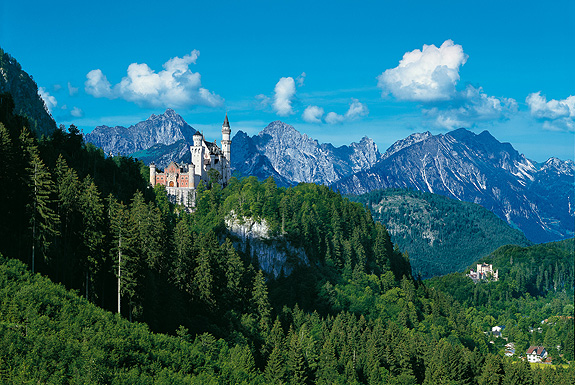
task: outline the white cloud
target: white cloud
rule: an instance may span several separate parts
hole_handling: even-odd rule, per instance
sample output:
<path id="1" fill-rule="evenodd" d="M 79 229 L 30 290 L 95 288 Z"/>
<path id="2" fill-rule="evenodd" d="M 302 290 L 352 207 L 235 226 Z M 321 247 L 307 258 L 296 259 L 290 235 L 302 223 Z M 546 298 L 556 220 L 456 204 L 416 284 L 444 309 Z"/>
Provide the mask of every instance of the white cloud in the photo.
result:
<path id="1" fill-rule="evenodd" d="M 382 89 L 382 95 L 391 93 L 396 99 L 403 100 L 429 102 L 447 100 L 451 99 L 456 93 L 455 87 L 460 78 L 459 69 L 467 60 L 468 56 L 464 53 L 461 45 L 457 45 L 451 40 L 446 40 L 439 48 L 434 45 L 424 45 L 422 50 L 418 49 L 405 53 L 398 66 L 387 70 L 377 77 L 378 81 L 378 87 Z"/>
<path id="2" fill-rule="evenodd" d="M 311 123 L 321 123 L 322 115 L 323 117 L 324 112 L 323 108 L 321 108 L 317 106 L 313 106 L 309 105 L 304 111 L 302 115 L 302 117 L 306 122 Z"/>
<path id="3" fill-rule="evenodd" d="M 306 76 L 307 76 L 305 72 L 302 72 L 302 74 L 296 78 L 296 82 L 298 87 L 300 87 L 304 85 L 305 80 Z"/>
<path id="4" fill-rule="evenodd" d="M 48 112 L 51 113 L 57 105 L 57 101 L 55 97 L 48 92 L 44 87 L 39 87 L 38 92 L 45 104 L 45 106 Z"/>
<path id="5" fill-rule="evenodd" d="M 430 117 L 436 120 L 436 125 L 449 129 L 470 126 L 477 122 L 504 119 L 517 112 L 518 107 L 516 101 L 511 98 L 498 98 L 485 94 L 481 87 L 477 88 L 469 85 L 465 90 L 457 93 L 452 101 L 428 108 L 424 108 L 424 113 Z"/>
<path id="6" fill-rule="evenodd" d="M 351 103 L 349 108 L 345 115 L 340 115 L 334 112 L 329 112 L 325 118 L 325 122 L 329 124 L 336 124 L 341 123 L 345 121 L 351 121 L 356 120 L 360 117 L 369 115 L 369 111 L 366 105 L 360 102 L 356 99 L 352 99 L 352 103 Z"/>
<path id="7" fill-rule="evenodd" d="M 346 119 L 349 120 L 354 120 L 358 118 L 363 116 L 367 116 L 369 112 L 367 106 L 356 99 L 352 99 L 352 103 L 351 103 L 349 108 L 345 115 Z"/>
<path id="8" fill-rule="evenodd" d="M 334 112 L 330 112 L 326 115 L 325 122 L 329 124 L 333 124 L 342 123 L 345 119 L 345 117 Z"/>
<path id="9" fill-rule="evenodd" d="M 526 101 L 532 116 L 543 121 L 543 128 L 550 130 L 571 131 L 575 131 L 575 96 L 572 95 L 562 100 L 558 100 L 552 99 L 548 101 L 545 96 L 542 96 L 540 92 L 532 93 L 527 96 Z"/>
<path id="10" fill-rule="evenodd" d="M 80 108 L 76 107 L 73 107 L 70 113 L 73 117 L 75 117 L 79 118 L 83 116 L 83 112 Z"/>
<path id="11" fill-rule="evenodd" d="M 89 72 L 85 84 L 86 92 L 96 97 L 104 97 L 112 99 L 119 97 L 125 100 L 130 101 L 142 106 L 163 107 L 171 107 L 175 108 L 196 105 L 219 106 L 224 102 L 221 97 L 201 86 L 201 74 L 192 72 L 189 68 L 190 64 L 195 64 L 199 55 L 199 51 L 195 50 L 181 58 L 175 57 L 164 63 L 162 71 L 156 72 L 146 64 L 133 63 L 129 65 L 126 76 L 119 83 L 112 87 L 104 74 L 98 69 Z"/>
<path id="12" fill-rule="evenodd" d="M 296 91 L 294 79 L 291 77 L 282 77 L 276 85 L 274 90 L 275 94 L 274 93 L 273 109 L 281 116 L 287 116 L 293 114 L 292 101 L 295 95 Z"/>
<path id="13" fill-rule="evenodd" d="M 87 79 L 85 83 L 85 91 L 89 94 L 93 96 L 98 98 L 103 97 L 112 99 L 117 97 L 112 91 L 110 82 L 108 81 L 106 77 L 100 69 L 96 69 L 91 71 L 86 75 Z"/>
<path id="14" fill-rule="evenodd" d="M 73 87 L 70 81 L 69 83 L 68 81 L 67 85 L 70 97 L 71 96 L 73 96 L 77 94 L 79 90 L 77 87 Z"/>

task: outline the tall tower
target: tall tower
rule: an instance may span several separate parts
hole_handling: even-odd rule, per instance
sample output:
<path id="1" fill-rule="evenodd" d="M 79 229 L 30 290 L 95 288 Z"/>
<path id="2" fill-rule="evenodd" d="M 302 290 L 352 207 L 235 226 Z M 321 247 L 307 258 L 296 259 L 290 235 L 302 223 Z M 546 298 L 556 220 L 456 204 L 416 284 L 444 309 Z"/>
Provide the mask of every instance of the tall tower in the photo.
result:
<path id="1" fill-rule="evenodd" d="M 230 137 L 231 131 L 227 115 L 227 113 L 226 113 L 224 122 L 222 126 L 222 150 L 228 162 L 231 162 L 231 142 Z"/>
<path id="2" fill-rule="evenodd" d="M 192 159 L 192 163 L 194 167 L 194 185 L 198 186 L 200 180 L 205 179 L 204 161 L 204 155 L 203 136 L 198 130 L 193 136 L 193 140 L 194 144 L 191 148 Z"/>
<path id="3" fill-rule="evenodd" d="M 150 171 L 150 183 L 152 187 L 155 187 L 156 183 L 156 167 L 154 162 L 152 162 L 149 167 Z"/>

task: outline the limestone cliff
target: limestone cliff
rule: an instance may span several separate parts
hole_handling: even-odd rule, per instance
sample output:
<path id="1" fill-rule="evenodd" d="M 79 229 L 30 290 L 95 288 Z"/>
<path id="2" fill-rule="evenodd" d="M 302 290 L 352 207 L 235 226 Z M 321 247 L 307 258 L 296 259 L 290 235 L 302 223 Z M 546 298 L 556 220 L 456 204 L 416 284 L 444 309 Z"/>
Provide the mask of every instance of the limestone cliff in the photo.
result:
<path id="1" fill-rule="evenodd" d="M 225 220 L 226 226 L 229 232 L 238 239 L 237 245 L 242 252 L 249 252 L 251 258 L 258 261 L 259 268 L 267 274 L 277 277 L 281 274 L 289 275 L 298 264 L 309 264 L 308 257 L 303 249 L 295 247 L 285 240 L 280 237 L 269 237 L 269 227 L 265 220 L 257 221 L 251 218 L 238 217 L 232 212 Z"/>

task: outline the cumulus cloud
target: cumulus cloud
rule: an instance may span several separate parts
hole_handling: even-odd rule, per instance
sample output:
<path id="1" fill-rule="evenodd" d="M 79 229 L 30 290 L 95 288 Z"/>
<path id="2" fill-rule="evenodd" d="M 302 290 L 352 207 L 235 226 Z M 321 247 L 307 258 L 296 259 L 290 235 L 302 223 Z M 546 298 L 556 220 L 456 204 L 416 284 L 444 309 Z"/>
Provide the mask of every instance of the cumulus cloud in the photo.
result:
<path id="1" fill-rule="evenodd" d="M 304 111 L 302 115 L 302 117 L 306 122 L 311 123 L 321 123 L 324 112 L 323 108 L 321 108 L 317 106 L 313 106 L 309 105 Z"/>
<path id="2" fill-rule="evenodd" d="M 98 98 L 103 97 L 112 99 L 118 97 L 112 90 L 110 83 L 106 77 L 100 69 L 96 69 L 91 71 L 86 75 L 87 79 L 85 83 L 85 91 L 89 94 L 93 96 Z"/>
<path id="3" fill-rule="evenodd" d="M 80 108 L 76 107 L 73 107 L 70 113 L 73 117 L 78 117 L 78 118 L 83 116 L 83 112 Z"/>
<path id="4" fill-rule="evenodd" d="M 274 98 L 272 107 L 276 111 L 278 115 L 283 116 L 287 116 L 293 114 L 292 102 L 296 92 L 295 82 L 292 77 L 282 77 L 278 82 L 275 87 L 274 92 Z"/>
<path id="5" fill-rule="evenodd" d="M 77 87 L 71 86 L 73 85 L 69 82 L 67 83 L 68 91 L 70 96 L 73 96 L 77 94 L 79 90 Z"/>
<path id="6" fill-rule="evenodd" d="M 334 112 L 329 112 L 325 118 L 325 122 L 329 124 L 336 124 L 341 123 L 345 121 L 351 121 L 356 120 L 361 117 L 369 115 L 369 111 L 366 105 L 360 102 L 356 99 L 352 99 L 352 102 L 347 112 L 343 115 L 338 114 Z"/>
<path id="7" fill-rule="evenodd" d="M 382 89 L 382 95 L 391 94 L 399 100 L 419 101 L 426 102 L 448 100 L 453 97 L 456 91 L 455 87 L 460 78 L 459 73 L 459 68 L 466 63 L 468 56 L 464 53 L 461 45 L 454 44 L 453 40 L 446 40 L 439 48 L 434 45 L 424 45 L 422 50 L 416 49 L 405 54 L 397 67 L 387 70 L 377 77 L 378 81 L 378 87 Z"/>
<path id="8" fill-rule="evenodd" d="M 186 107 L 194 105 L 220 106 L 223 101 L 221 97 L 201 86 L 201 74 L 190 71 L 189 66 L 196 63 L 199 56 L 199 51 L 195 50 L 183 57 L 174 57 L 163 64 L 163 71 L 156 72 L 146 64 L 134 63 L 130 64 L 127 70 L 127 75 L 116 85 L 112 86 L 100 69 L 93 70 L 88 73 L 85 88 L 86 92 L 96 97 L 119 98 L 144 106 L 159 107 Z"/>
<path id="9" fill-rule="evenodd" d="M 462 46 L 456 44 L 451 40 L 446 40 L 439 48 L 434 45 L 424 45 L 422 50 L 417 49 L 404 54 L 397 67 L 384 71 L 378 78 L 378 86 L 382 91 L 382 96 L 391 94 L 398 100 L 420 102 L 425 115 L 435 120 L 434 124 L 441 127 L 450 129 L 474 125 L 476 122 L 504 119 L 517 112 L 517 103 L 514 99 L 494 97 L 486 94 L 481 87 L 467 86 L 463 90 L 456 88 L 460 79 L 459 70 L 467 61 L 468 55 L 464 53 Z"/>
<path id="10" fill-rule="evenodd" d="M 444 128 L 451 129 L 472 125 L 477 122 L 504 119 L 508 118 L 518 110 L 517 102 L 511 98 L 499 98 L 485 94 L 481 87 L 477 88 L 468 85 L 465 90 L 457 93 L 452 101 L 444 103 L 428 108 L 424 108 L 424 113 L 435 120 L 436 125 Z"/>
<path id="11" fill-rule="evenodd" d="M 546 97 L 541 95 L 541 91 L 536 93 L 532 93 L 527 96 L 526 101 L 532 116 L 543 121 L 543 128 L 551 130 L 560 130 L 575 131 L 575 96 L 570 96 L 562 100 L 558 100 L 552 99 L 547 101 Z"/>
<path id="12" fill-rule="evenodd" d="M 57 105 L 58 104 L 56 98 L 52 95 L 43 87 L 39 87 L 38 92 L 45 104 L 45 106 L 48 112 L 51 113 Z"/>

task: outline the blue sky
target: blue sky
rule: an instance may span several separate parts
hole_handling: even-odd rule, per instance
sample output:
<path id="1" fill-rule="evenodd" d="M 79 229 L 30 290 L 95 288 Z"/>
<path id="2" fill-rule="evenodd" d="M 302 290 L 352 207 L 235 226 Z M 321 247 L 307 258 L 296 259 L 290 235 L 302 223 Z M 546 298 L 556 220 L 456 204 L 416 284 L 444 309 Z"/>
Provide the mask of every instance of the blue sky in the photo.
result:
<path id="1" fill-rule="evenodd" d="M 255 134 L 273 120 L 282 120 L 321 142 L 348 144 L 366 135 L 374 139 L 382 152 L 396 140 L 415 132 L 444 133 L 461 126 L 477 132 L 488 130 L 499 140 L 510 142 L 530 159 L 541 162 L 552 156 L 567 159 L 575 158 L 575 76 L 574 72 L 575 2 L 568 0 L 543 2 L 517 1 L 365 1 L 357 2 L 263 1 L 161 2 L 105 1 L 93 2 L 61 1 L 46 2 L 21 0 L 0 2 L 0 47 L 15 57 L 36 81 L 58 124 L 75 124 L 87 133 L 98 125 L 130 125 L 172 107 L 197 129 L 203 130 L 207 137 L 219 138 L 223 115 L 228 111 L 232 129 Z"/>

